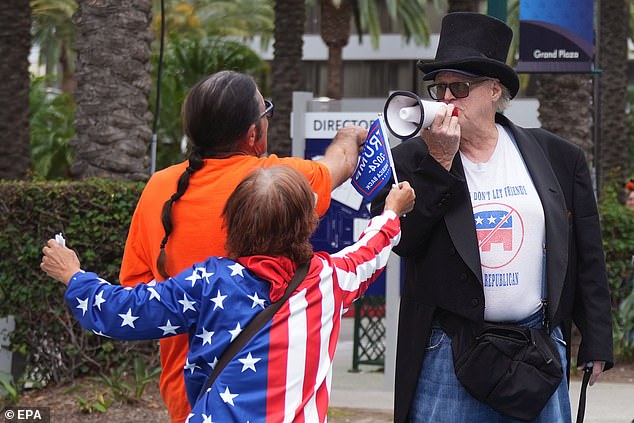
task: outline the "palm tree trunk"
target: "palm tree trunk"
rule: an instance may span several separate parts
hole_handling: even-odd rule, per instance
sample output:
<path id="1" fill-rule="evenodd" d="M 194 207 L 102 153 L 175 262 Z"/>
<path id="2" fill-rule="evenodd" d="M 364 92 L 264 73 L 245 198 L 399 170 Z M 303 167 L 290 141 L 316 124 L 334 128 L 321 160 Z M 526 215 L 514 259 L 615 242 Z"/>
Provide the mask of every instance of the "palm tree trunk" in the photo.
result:
<path id="1" fill-rule="evenodd" d="M 338 46 L 330 46 L 329 48 L 327 72 L 328 77 L 327 84 L 327 97 L 334 99 L 341 99 L 343 96 L 343 85 L 344 75 L 343 70 L 342 47 Z"/>
<path id="2" fill-rule="evenodd" d="M 75 161 L 71 171 L 76 178 L 99 177 L 114 179 L 137 181 L 146 179 L 149 172 L 148 148 L 151 138 L 150 122 L 151 116 L 148 105 L 148 99 L 151 86 L 150 73 L 150 43 L 153 37 L 150 31 L 152 0 L 124 0 L 113 2 L 106 0 L 80 0 L 73 19 L 77 28 L 76 50 L 78 55 L 76 72 L 77 88 L 74 95 L 77 106 L 75 125 L 77 136 L 72 142 L 76 149 Z"/>
<path id="3" fill-rule="evenodd" d="M 275 0 L 274 55 L 272 65 L 272 98 L 275 103 L 276 113 L 274 118 L 270 121 L 269 134 L 269 152 L 288 157 L 291 153 L 290 124 L 290 116 L 292 109 L 292 91 L 300 91 L 303 87 L 303 40 L 305 16 L 305 5 L 304 0 Z"/>
<path id="4" fill-rule="evenodd" d="M 29 119 L 29 61 L 31 16 L 29 0 L 13 0 L 3 4 L 0 14 L 0 77 L 0 132 L 2 136 L 0 142 L 0 179 L 21 179 L 26 177 L 30 166 Z"/>
<path id="5" fill-rule="evenodd" d="M 603 182 L 615 178 L 620 184 L 624 181 L 631 166 L 628 146 L 629 140 L 625 112 L 627 105 L 627 56 L 628 20 L 629 16 L 628 2 L 621 0 L 600 0 L 599 55 L 599 66 L 602 71 L 599 77 L 599 87 L 600 109 L 598 135 L 598 177 L 599 187 L 602 188 Z"/>
<path id="6" fill-rule="evenodd" d="M 352 10 L 352 4 L 350 0 L 341 0 L 339 6 L 335 6 L 332 0 L 321 0 L 320 5 L 321 16 L 320 23 L 320 30 L 322 39 L 329 48 L 329 52 L 327 68 L 327 96 L 334 99 L 341 99 L 343 95 L 344 76 L 342 52 L 349 40 L 351 28 Z"/>
<path id="7" fill-rule="evenodd" d="M 543 74 L 537 76 L 537 91 L 536 96 L 539 101 L 539 117 L 542 127 L 580 146 L 585 152 L 587 161 L 591 165 L 593 161 L 593 138 L 592 131 L 593 111 L 592 80 L 590 75 L 584 74 Z"/>
<path id="8" fill-rule="evenodd" d="M 62 48 L 60 53 L 60 57 L 61 81 L 61 88 L 63 92 L 72 93 L 76 88 L 76 82 L 74 68 L 73 64 L 70 57 L 69 58 L 68 50 L 64 44 L 62 44 Z"/>

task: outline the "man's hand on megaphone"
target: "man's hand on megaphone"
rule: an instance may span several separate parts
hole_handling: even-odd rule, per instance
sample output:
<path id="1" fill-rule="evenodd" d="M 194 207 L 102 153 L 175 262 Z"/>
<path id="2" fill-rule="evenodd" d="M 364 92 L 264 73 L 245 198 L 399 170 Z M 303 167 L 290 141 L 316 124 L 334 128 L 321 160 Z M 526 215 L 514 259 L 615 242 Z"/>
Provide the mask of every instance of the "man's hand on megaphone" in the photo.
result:
<path id="1" fill-rule="evenodd" d="M 454 115 L 455 105 L 449 103 L 444 113 L 437 113 L 430 127 L 421 130 L 421 136 L 427 145 L 431 156 L 446 169 L 449 170 L 460 145 L 460 128 L 457 115 Z"/>

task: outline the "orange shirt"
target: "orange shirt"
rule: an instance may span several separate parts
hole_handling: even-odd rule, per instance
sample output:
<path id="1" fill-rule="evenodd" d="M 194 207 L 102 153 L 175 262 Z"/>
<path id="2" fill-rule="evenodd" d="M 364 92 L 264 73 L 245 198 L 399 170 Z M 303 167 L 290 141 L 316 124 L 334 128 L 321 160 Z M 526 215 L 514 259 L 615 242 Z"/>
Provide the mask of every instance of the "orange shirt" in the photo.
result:
<path id="1" fill-rule="evenodd" d="M 287 165 L 296 169 L 306 176 L 317 197 L 316 211 L 323 216 L 330 204 L 331 181 L 328 169 L 322 163 L 294 158 L 280 158 L 274 155 L 264 158 L 252 156 L 238 155 L 222 159 L 205 159 L 205 166 L 191 176 L 189 186 L 182 197 L 174 203 L 172 210 L 173 230 L 166 245 L 166 269 L 170 275 L 175 275 L 193 264 L 213 255 L 224 255 L 225 232 L 222 228 L 221 213 L 226 201 L 235 188 L 250 171 L 257 167 L 270 167 L 276 165 Z M 121 285 L 128 286 L 163 279 L 157 269 L 156 263 L 164 233 L 160 218 L 163 205 L 175 192 L 178 179 L 185 170 L 189 162 L 183 162 L 158 172 L 151 177 L 143 191 L 133 216 L 125 248 L 120 275 Z M 184 422 L 190 410 L 184 384 L 183 369 L 188 349 L 188 338 L 186 334 L 160 340 L 162 371 L 160 383 L 161 393 L 173 422 Z"/>

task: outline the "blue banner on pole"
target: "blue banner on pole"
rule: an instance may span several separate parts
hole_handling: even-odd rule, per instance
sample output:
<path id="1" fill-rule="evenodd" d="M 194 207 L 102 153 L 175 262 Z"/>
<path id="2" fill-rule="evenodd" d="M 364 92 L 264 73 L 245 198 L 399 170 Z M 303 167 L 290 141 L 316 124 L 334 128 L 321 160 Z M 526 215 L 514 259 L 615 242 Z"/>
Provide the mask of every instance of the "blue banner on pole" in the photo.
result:
<path id="1" fill-rule="evenodd" d="M 386 186 L 393 174 L 393 167 L 387 134 L 382 123 L 382 116 L 380 115 L 370 126 L 363 150 L 360 155 L 358 164 L 352 176 L 351 182 L 354 188 L 368 201 L 372 200 L 381 189 Z"/>
<path id="2" fill-rule="evenodd" d="M 536 72 L 563 73 L 591 72 L 593 68 L 594 52 L 594 0 L 533 0 L 520 2 L 519 58 L 516 71 L 527 73 Z"/>

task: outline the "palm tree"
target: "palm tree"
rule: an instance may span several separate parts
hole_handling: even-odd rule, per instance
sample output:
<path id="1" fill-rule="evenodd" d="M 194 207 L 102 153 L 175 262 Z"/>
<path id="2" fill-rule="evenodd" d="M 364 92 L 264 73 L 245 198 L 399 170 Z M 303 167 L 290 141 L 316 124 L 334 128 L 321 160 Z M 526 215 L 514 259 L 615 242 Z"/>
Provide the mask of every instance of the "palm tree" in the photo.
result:
<path id="1" fill-rule="evenodd" d="M 204 0 L 196 13 L 201 22 L 201 27 L 205 29 L 207 35 L 227 35 L 249 40 L 255 34 L 262 36 L 264 44 L 267 46 L 274 29 L 274 15 L 273 2 L 269 0 Z"/>
<path id="2" fill-rule="evenodd" d="M 591 164 L 594 158 L 592 129 L 593 109 L 592 77 L 587 74 L 540 74 L 536 76 L 537 89 L 536 96 L 539 102 L 539 119 L 542 127 L 578 145 L 584 150 L 588 163 Z"/>
<path id="3" fill-rule="evenodd" d="M 351 22 L 354 16 L 359 34 L 366 30 L 370 32 L 373 47 L 377 48 L 380 32 L 380 17 L 379 6 L 375 0 L 320 0 L 321 17 L 320 22 L 322 39 L 329 49 L 328 66 L 328 79 L 327 96 L 339 100 L 343 94 L 343 65 L 342 54 L 343 48 L 347 45 L 350 34 Z M 385 5 L 390 19 L 397 23 L 403 34 L 408 38 L 412 38 L 418 44 L 428 43 L 429 31 L 425 17 L 425 1 L 417 0 L 385 0 Z"/>
<path id="4" fill-rule="evenodd" d="M 304 0 L 275 0 L 274 8 L 275 14 L 274 37 L 274 54 L 272 66 L 271 96 L 275 103 L 276 114 L 269 128 L 269 152 L 285 156 L 289 156 L 291 151 L 290 132 L 290 116 L 292 109 L 292 92 L 303 89 L 303 70 L 302 57 L 304 26 L 306 16 Z"/>
<path id="5" fill-rule="evenodd" d="M 624 181 L 631 166 L 629 161 L 627 123 L 624 117 L 627 104 L 627 55 L 628 21 L 634 18 L 627 3 L 621 0 L 601 0 L 599 14 L 600 19 L 599 34 L 599 66 L 603 72 L 599 75 L 600 111 L 598 133 L 598 149 L 599 153 L 598 182 L 599 192 L 601 192 L 604 180 L 609 176 L 618 178 L 619 182 Z M 614 174 L 609 174 L 612 169 Z"/>
<path id="6" fill-rule="evenodd" d="M 195 1 L 187 0 L 164 0 L 165 6 L 165 31 L 171 35 L 193 35 L 199 37 L 214 35 L 231 36 L 243 39 L 250 39 L 255 35 L 261 35 L 264 42 L 268 43 L 273 32 L 274 12 L 271 0 L 199 0 Z M 153 24 L 154 30 L 158 35 L 161 23 L 160 16 L 157 12 Z M 158 0 L 154 0 L 154 10 L 159 10 L 160 5 Z"/>
<path id="7" fill-rule="evenodd" d="M 44 65 L 49 82 L 56 78 L 62 91 L 71 93 L 76 85 L 74 74 L 75 53 L 72 47 L 75 37 L 75 27 L 72 21 L 72 16 L 78 6 L 75 0 L 31 0 L 33 22 L 32 27 L 33 41 L 39 48 L 39 63 Z"/>
<path id="8" fill-rule="evenodd" d="M 0 79 L 0 133 L 2 137 L 0 144 L 0 178 L 7 179 L 20 179 L 26 177 L 30 164 L 29 139 L 29 62 L 31 13 L 28 0 L 14 0 L 3 4 L 0 16 Z"/>
<path id="9" fill-rule="evenodd" d="M 351 30 L 351 21 L 353 14 L 353 0 L 339 0 L 337 5 L 334 4 L 336 0 L 320 0 L 320 33 L 323 41 L 328 46 L 327 83 L 327 96 L 336 99 L 340 99 L 343 94 L 343 62 L 342 55 L 343 49 L 348 43 Z"/>
<path id="10" fill-rule="evenodd" d="M 160 146 L 157 150 L 157 170 L 180 161 L 184 158 L 181 149 L 181 141 L 184 136 L 181 123 L 180 112 L 183 101 L 188 91 L 198 80 L 207 75 L 225 69 L 239 70 L 254 76 L 261 87 L 267 68 L 267 64 L 252 50 L 240 42 L 217 36 L 202 37 L 198 36 L 181 37 L 171 36 L 166 46 L 164 62 L 164 70 L 161 83 L 161 101 L 159 113 L 159 127 L 158 131 Z M 154 89 L 151 97 L 155 98 L 156 94 Z M 154 99 L 151 104 L 155 104 Z"/>
<path id="11" fill-rule="evenodd" d="M 116 2 L 115 6 L 107 2 L 79 0 L 78 9 L 73 18 L 77 31 L 77 88 L 74 95 L 77 106 L 75 125 L 77 136 L 72 140 L 77 153 L 71 171 L 76 178 L 99 177 L 136 181 L 147 179 L 149 161 L 147 152 L 151 137 L 149 125 L 151 115 L 148 110 L 148 98 L 151 86 L 150 77 L 150 43 L 153 37 L 150 31 L 152 0 L 138 0 L 131 2 Z"/>

